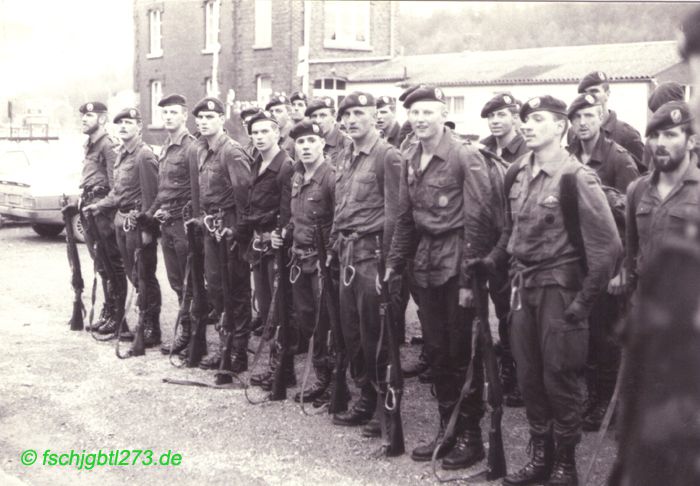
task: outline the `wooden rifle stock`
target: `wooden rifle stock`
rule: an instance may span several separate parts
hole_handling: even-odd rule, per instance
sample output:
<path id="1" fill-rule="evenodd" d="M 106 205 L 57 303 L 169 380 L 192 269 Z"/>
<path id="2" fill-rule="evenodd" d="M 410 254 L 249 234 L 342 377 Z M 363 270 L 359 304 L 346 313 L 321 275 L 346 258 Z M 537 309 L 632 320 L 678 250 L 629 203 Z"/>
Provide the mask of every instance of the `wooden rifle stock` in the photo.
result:
<path id="1" fill-rule="evenodd" d="M 272 385 L 269 400 L 274 401 L 286 399 L 286 394 L 288 385 L 287 378 L 290 374 L 289 368 L 293 366 L 293 356 L 289 348 L 289 321 L 287 297 L 287 286 L 289 282 L 286 263 L 286 249 L 284 245 L 275 250 L 275 274 L 276 300 L 273 304 L 276 308 L 278 320 L 274 346 L 277 346 L 278 362 L 274 372 Z M 276 232 L 281 235 L 281 220 L 278 214 Z"/>
<path id="2" fill-rule="evenodd" d="M 401 404 L 403 389 L 403 379 L 400 361 L 400 355 L 395 326 L 393 319 L 389 289 L 389 283 L 384 281 L 385 265 L 381 238 L 377 235 L 375 251 L 378 277 L 381 283 L 380 316 L 381 324 L 388 342 L 389 362 L 386 372 L 386 382 L 384 387 L 380 385 L 380 399 L 383 400 L 385 413 L 380 416 L 380 421 L 384 443 L 384 452 L 386 456 L 397 456 L 405 453 L 405 448 L 401 415 Z M 382 343 L 377 343 L 379 353 Z"/>
<path id="3" fill-rule="evenodd" d="M 203 253 L 201 245 L 198 244 L 196 236 L 196 222 L 190 222 L 186 227 L 186 233 L 188 241 L 188 250 L 190 258 L 190 274 L 192 293 L 192 300 L 190 312 L 192 329 L 187 351 L 187 367 L 196 367 L 207 351 L 206 336 L 206 326 L 204 321 L 207 311 L 206 293 L 204 280 L 203 259 Z"/>
<path id="4" fill-rule="evenodd" d="M 350 398 L 350 394 L 346 378 L 347 361 L 345 348 L 341 332 L 339 311 L 336 301 L 338 294 L 333 281 L 330 267 L 326 266 L 327 253 L 321 225 L 317 223 L 314 230 L 315 244 L 317 252 L 323 291 L 321 304 L 326 306 L 330 327 L 327 349 L 330 355 L 332 348 L 335 354 L 335 359 L 331 379 L 328 413 L 333 414 L 347 411 Z"/>
<path id="5" fill-rule="evenodd" d="M 143 260 L 143 249 L 144 245 L 142 235 L 142 228 L 137 223 L 135 229 L 131 230 L 136 232 L 137 246 L 135 260 L 137 268 L 138 282 L 138 294 L 137 299 L 138 317 L 138 321 L 134 331 L 134 340 L 129 351 L 129 355 L 133 357 L 145 355 L 145 349 L 144 334 L 147 302 L 146 301 L 146 288 L 147 284 L 146 269 Z M 121 327 L 121 325 L 118 329 L 118 333 Z"/>
<path id="6" fill-rule="evenodd" d="M 219 385 L 233 383 L 231 354 L 233 341 L 233 332 L 232 325 L 234 313 L 232 306 L 230 291 L 230 280 L 228 256 L 229 248 L 227 236 L 224 233 L 218 243 L 218 253 L 221 276 L 224 311 L 221 316 L 219 329 L 220 339 L 223 343 L 219 369 L 215 376 L 215 384 Z M 217 231 L 223 231 L 223 213 L 220 213 L 217 218 Z"/>
<path id="7" fill-rule="evenodd" d="M 472 278 L 472 288 L 477 314 L 476 324 L 484 362 L 485 371 L 488 382 L 487 400 L 491 413 L 489 433 L 489 447 L 487 459 L 486 479 L 490 481 L 506 476 L 507 470 L 502 435 L 501 425 L 503 413 L 503 390 L 499 375 L 497 361 L 489 326 L 487 302 L 487 297 L 479 283 L 479 279 L 475 273 Z"/>
<path id="8" fill-rule="evenodd" d="M 67 256 L 71 272 L 71 285 L 74 293 L 72 314 L 69 322 L 70 330 L 80 331 L 84 329 L 84 307 L 82 301 L 82 293 L 84 289 L 84 284 L 74 231 L 73 232 L 72 220 L 79 212 L 76 205 L 67 204 L 67 199 L 64 195 L 62 213 L 65 226 L 67 251 Z"/>

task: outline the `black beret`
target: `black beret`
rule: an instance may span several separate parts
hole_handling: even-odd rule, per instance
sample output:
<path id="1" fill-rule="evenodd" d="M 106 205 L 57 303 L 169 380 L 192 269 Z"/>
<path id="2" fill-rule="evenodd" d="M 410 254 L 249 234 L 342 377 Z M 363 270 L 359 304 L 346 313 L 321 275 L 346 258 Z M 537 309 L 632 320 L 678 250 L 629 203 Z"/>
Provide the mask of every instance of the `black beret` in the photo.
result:
<path id="1" fill-rule="evenodd" d="M 300 91 L 295 91 L 290 97 L 290 102 L 293 102 L 298 100 L 306 103 L 308 99 L 305 93 L 304 93 Z"/>
<path id="2" fill-rule="evenodd" d="M 270 112 L 266 110 L 261 110 L 254 114 L 247 123 L 248 131 L 250 133 L 252 129 L 253 124 L 262 121 L 270 121 L 279 126 L 278 122 Z"/>
<path id="3" fill-rule="evenodd" d="M 295 140 L 300 137 L 310 135 L 316 135 L 322 138 L 321 131 L 318 125 L 314 123 L 309 120 L 302 120 L 293 127 L 289 134 L 290 137 Z"/>
<path id="4" fill-rule="evenodd" d="M 648 107 L 652 113 L 658 110 L 659 107 L 670 101 L 684 101 L 685 94 L 683 86 L 678 83 L 673 81 L 669 81 L 661 84 L 652 92 L 648 100 Z"/>
<path id="5" fill-rule="evenodd" d="M 444 102 L 445 98 L 444 94 L 440 88 L 432 86 L 421 85 L 410 93 L 406 97 L 403 103 L 404 108 L 409 109 L 413 103 L 420 101 L 435 101 Z"/>
<path id="6" fill-rule="evenodd" d="M 567 117 L 567 108 L 566 103 L 558 99 L 548 95 L 541 96 L 532 98 L 525 103 L 520 110 L 520 119 L 524 122 L 527 116 L 531 113 L 539 111 L 546 111 L 560 114 Z"/>
<path id="7" fill-rule="evenodd" d="M 455 130 L 456 129 L 456 125 L 455 122 L 449 120 L 444 122 L 444 126 L 451 129 L 451 130 Z"/>
<path id="8" fill-rule="evenodd" d="M 567 115 L 570 120 L 574 116 L 576 112 L 582 109 L 600 105 L 600 104 L 595 97 L 589 94 L 582 93 L 575 98 L 573 102 L 569 106 Z"/>
<path id="9" fill-rule="evenodd" d="M 139 110 L 135 108 L 125 108 L 118 113 L 113 119 L 113 123 L 119 123 L 123 119 L 127 119 L 140 120 L 142 119 L 141 114 Z"/>
<path id="10" fill-rule="evenodd" d="M 182 95 L 178 94 L 171 94 L 159 100 L 158 106 L 163 107 L 173 105 L 179 105 L 186 106 L 187 102 L 186 98 Z"/>
<path id="11" fill-rule="evenodd" d="M 481 118 L 487 118 L 490 113 L 506 108 L 510 107 L 515 108 L 518 106 L 518 101 L 513 97 L 511 93 L 505 92 L 507 93 L 500 93 L 495 96 L 485 104 L 481 112 Z"/>
<path id="12" fill-rule="evenodd" d="M 247 117 L 251 116 L 261 111 L 262 110 L 258 107 L 249 107 L 241 110 L 240 115 L 241 119 L 243 120 Z"/>
<path id="13" fill-rule="evenodd" d="M 107 113 L 107 108 L 105 104 L 101 102 L 97 101 L 92 102 L 88 102 L 84 104 L 79 107 L 79 111 L 81 114 L 92 113 Z"/>
<path id="14" fill-rule="evenodd" d="M 199 111 L 210 111 L 215 112 L 221 114 L 225 114 L 224 105 L 219 99 L 212 97 L 205 97 L 197 103 L 193 109 L 193 115 L 198 116 Z"/>
<path id="15" fill-rule="evenodd" d="M 370 93 L 355 91 L 346 96 L 340 104 L 338 111 L 337 119 L 340 120 L 347 109 L 358 107 L 373 107 L 374 109 L 376 103 L 374 97 Z"/>
<path id="16" fill-rule="evenodd" d="M 598 85 L 608 82 L 608 76 L 604 72 L 600 71 L 595 71 L 590 73 L 583 77 L 579 83 L 578 88 L 578 93 L 584 93 L 587 88 Z"/>
<path id="17" fill-rule="evenodd" d="M 305 111 L 305 116 L 310 116 L 319 109 L 325 108 L 329 108 L 334 109 L 335 105 L 333 98 L 326 96 L 323 97 L 315 98 L 311 101 L 309 103 Z"/>
<path id="18" fill-rule="evenodd" d="M 377 98 L 376 103 L 376 108 L 382 108 L 385 106 L 395 106 L 396 104 L 396 99 L 392 97 L 388 96 L 381 96 Z"/>
<path id="19" fill-rule="evenodd" d="M 651 118 L 647 125 L 645 136 L 649 137 L 651 133 L 661 130 L 669 129 L 690 122 L 693 118 L 690 112 L 689 105 L 683 101 L 670 101 L 658 108 Z"/>
<path id="20" fill-rule="evenodd" d="M 680 27 L 679 50 L 681 56 L 686 62 L 691 55 L 700 53 L 700 8 L 699 8 L 685 18 Z"/>
<path id="21" fill-rule="evenodd" d="M 409 94 L 416 90 L 417 89 L 421 86 L 425 86 L 423 85 L 412 85 L 405 89 L 403 93 L 399 96 L 398 101 L 403 102 Z"/>
<path id="22" fill-rule="evenodd" d="M 290 102 L 289 98 L 286 95 L 282 94 L 277 94 L 272 96 L 268 102 L 265 107 L 265 110 L 269 110 L 271 107 L 284 104 L 289 104 Z"/>

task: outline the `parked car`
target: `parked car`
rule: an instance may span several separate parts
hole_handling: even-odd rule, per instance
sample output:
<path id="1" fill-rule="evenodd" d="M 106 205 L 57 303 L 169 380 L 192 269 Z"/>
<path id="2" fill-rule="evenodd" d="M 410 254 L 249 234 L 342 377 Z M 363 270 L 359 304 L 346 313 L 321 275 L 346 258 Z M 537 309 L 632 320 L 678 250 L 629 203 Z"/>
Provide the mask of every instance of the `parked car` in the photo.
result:
<path id="1" fill-rule="evenodd" d="M 41 236 L 56 236 L 65 228 L 61 210 L 63 196 L 73 203 L 78 201 L 83 156 L 80 139 L 1 141 L 0 146 L 0 217 L 30 222 L 34 231 Z M 84 241 L 83 228 L 77 215 L 71 222 L 78 241 Z"/>

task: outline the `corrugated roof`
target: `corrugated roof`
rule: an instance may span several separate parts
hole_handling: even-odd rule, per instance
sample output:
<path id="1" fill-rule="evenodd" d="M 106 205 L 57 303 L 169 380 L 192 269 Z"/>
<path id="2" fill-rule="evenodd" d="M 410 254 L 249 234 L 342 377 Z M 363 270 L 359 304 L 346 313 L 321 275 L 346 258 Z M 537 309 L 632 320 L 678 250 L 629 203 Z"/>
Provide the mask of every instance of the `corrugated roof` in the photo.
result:
<path id="1" fill-rule="evenodd" d="M 591 71 L 603 71 L 614 81 L 627 81 L 648 79 L 680 62 L 675 41 L 648 42 L 554 47 L 492 51 L 469 51 L 454 53 L 402 56 L 358 71 L 348 77 L 349 82 L 393 82 L 434 84 L 442 86 L 495 84 L 519 84 L 575 82 Z"/>

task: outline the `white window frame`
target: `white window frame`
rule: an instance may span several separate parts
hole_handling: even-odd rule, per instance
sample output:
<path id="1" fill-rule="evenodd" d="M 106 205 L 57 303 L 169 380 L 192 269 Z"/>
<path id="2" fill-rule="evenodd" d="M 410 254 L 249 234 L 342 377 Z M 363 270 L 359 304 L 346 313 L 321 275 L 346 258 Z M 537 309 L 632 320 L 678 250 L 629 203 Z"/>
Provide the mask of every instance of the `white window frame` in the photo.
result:
<path id="1" fill-rule="evenodd" d="M 324 47 L 332 49 L 342 49 L 371 51 L 372 47 L 370 43 L 371 17 L 371 1 L 363 0 L 341 1 L 334 0 L 324 2 L 325 9 L 325 15 L 333 16 L 329 32 L 325 32 L 324 39 Z M 355 25 L 351 35 L 338 37 L 339 34 L 343 34 L 350 25 Z M 358 34 L 362 34 L 364 40 L 357 40 Z"/>
<path id="2" fill-rule="evenodd" d="M 254 20 L 255 38 L 253 48 L 256 49 L 266 49 L 272 47 L 272 0 L 255 0 L 254 6 L 255 12 Z"/>
<path id="3" fill-rule="evenodd" d="M 445 99 L 448 111 L 449 114 L 455 116 L 464 117 L 466 108 L 465 101 L 466 101 L 464 96 L 446 96 Z M 461 109 L 458 111 L 456 108 L 457 100 L 461 100 Z"/>
<path id="4" fill-rule="evenodd" d="M 149 128 L 163 128 L 162 113 L 162 108 L 157 105 L 163 97 L 163 85 L 161 80 L 152 80 L 149 85 L 150 93 L 151 121 Z"/>
<path id="5" fill-rule="evenodd" d="M 337 87 L 339 81 L 345 82 L 345 79 L 327 77 L 329 78 L 320 78 L 313 81 L 312 87 L 316 81 L 321 81 L 322 88 L 312 88 L 312 93 L 313 97 L 322 97 L 326 96 L 334 99 L 337 107 L 339 106 L 340 102 L 348 92 L 347 87 L 347 81 L 345 90 Z M 325 88 L 326 80 L 332 80 L 332 88 Z"/>
<path id="6" fill-rule="evenodd" d="M 204 3 L 205 31 L 204 48 L 201 53 L 210 54 L 217 50 L 219 46 L 220 20 L 220 0 L 209 0 Z"/>
<path id="7" fill-rule="evenodd" d="M 264 107 L 269 100 L 272 93 L 272 79 L 271 75 L 267 74 L 261 74 L 256 77 L 256 90 L 258 106 Z M 266 82 L 268 86 L 263 86 Z"/>
<path id="8" fill-rule="evenodd" d="M 162 41 L 162 10 L 158 9 L 153 9 L 148 11 L 149 31 L 149 52 L 146 58 L 157 58 L 163 56 Z"/>

